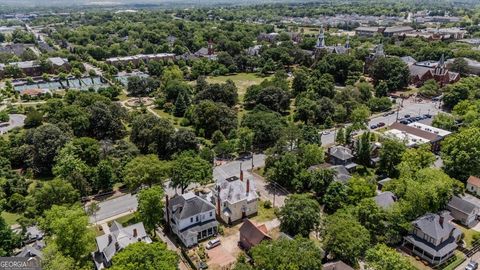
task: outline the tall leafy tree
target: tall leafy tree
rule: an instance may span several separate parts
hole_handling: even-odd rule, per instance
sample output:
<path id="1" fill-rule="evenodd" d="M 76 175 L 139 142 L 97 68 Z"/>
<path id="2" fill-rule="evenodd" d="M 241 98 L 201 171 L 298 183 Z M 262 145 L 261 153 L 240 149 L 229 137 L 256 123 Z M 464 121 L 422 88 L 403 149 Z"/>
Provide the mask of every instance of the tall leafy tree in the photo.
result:
<path id="1" fill-rule="evenodd" d="M 148 231 L 153 231 L 156 235 L 156 227 L 160 224 L 163 219 L 163 208 L 164 210 L 163 195 L 164 193 L 162 187 L 158 186 L 153 186 L 153 187 L 146 189 L 141 190 L 138 197 L 138 211 L 143 222 Z"/>
<path id="2" fill-rule="evenodd" d="M 188 186 L 193 183 L 197 183 L 204 184 L 210 182 L 212 179 L 212 165 L 208 162 L 197 155 L 191 152 L 186 151 L 182 153 L 177 156 L 173 162 L 171 174 L 171 186 L 175 188 L 180 188 L 182 193 L 184 193 Z"/>
<path id="3" fill-rule="evenodd" d="M 80 199 L 79 193 L 71 184 L 66 181 L 59 179 L 55 179 L 50 181 L 44 182 L 39 182 L 36 188 L 33 192 L 34 205 L 39 214 L 41 214 L 46 210 L 50 209 L 54 205 L 72 205 Z"/>
<path id="4" fill-rule="evenodd" d="M 3 217 L 0 216 L 0 256 L 11 256 L 15 248 L 19 247 L 21 241 L 20 237 L 13 232 L 10 227 L 6 223 Z"/>
<path id="5" fill-rule="evenodd" d="M 384 244 L 377 244 L 377 245 L 367 250 L 365 257 L 366 262 L 369 269 L 376 270 L 388 269 L 395 270 L 415 270 L 416 268 L 403 256 L 394 249 L 389 247 Z"/>
<path id="6" fill-rule="evenodd" d="M 143 185 L 151 186 L 155 184 L 162 184 L 167 178 L 172 168 L 170 162 L 166 161 L 160 161 L 156 155 L 149 154 L 151 155 L 139 156 L 135 158 L 125 165 L 124 170 L 124 181 L 131 190 L 133 190 Z"/>
<path id="7" fill-rule="evenodd" d="M 474 127 L 465 129 L 446 138 L 442 145 L 441 151 L 444 164 L 445 171 L 451 176 L 464 181 L 471 175 L 480 175 L 480 162 L 479 158 L 480 152 L 480 128 Z"/>
<path id="8" fill-rule="evenodd" d="M 396 167 L 401 161 L 403 153 L 406 149 L 405 145 L 400 141 L 389 139 L 383 142 L 380 152 L 379 171 L 391 177 L 398 177 L 398 171 Z"/>
<path id="9" fill-rule="evenodd" d="M 279 218 L 281 222 L 281 230 L 288 233 L 290 235 L 300 235 L 307 238 L 311 231 L 318 229 L 321 221 L 321 211 L 320 206 L 316 200 L 305 194 L 294 194 L 287 197 L 285 204 L 281 209 L 279 214 Z"/>
<path id="10" fill-rule="evenodd" d="M 148 244 L 142 242 L 138 242 L 130 245 L 114 256 L 112 260 L 112 270 L 127 270 L 131 269 L 154 270 L 158 269 L 167 270 L 174 270 L 178 269 L 178 264 L 179 260 L 178 256 L 175 252 L 168 249 L 165 243 L 159 242 Z"/>

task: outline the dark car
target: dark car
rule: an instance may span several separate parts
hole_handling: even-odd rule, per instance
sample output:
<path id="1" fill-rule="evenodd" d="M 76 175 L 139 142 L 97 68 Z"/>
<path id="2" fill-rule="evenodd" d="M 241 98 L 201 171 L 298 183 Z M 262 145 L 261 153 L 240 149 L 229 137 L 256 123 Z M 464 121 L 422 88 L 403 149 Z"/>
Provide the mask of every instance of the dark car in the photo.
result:
<path id="1" fill-rule="evenodd" d="M 382 127 L 386 125 L 384 122 L 381 122 L 377 124 L 378 127 Z"/>
<path id="2" fill-rule="evenodd" d="M 378 128 L 378 126 L 374 124 L 375 125 L 372 125 L 371 124 L 370 129 L 374 129 Z"/>
<path id="3" fill-rule="evenodd" d="M 428 114 L 424 114 L 424 117 L 427 118 L 432 118 L 432 115 Z"/>
<path id="4" fill-rule="evenodd" d="M 407 120 L 401 120 L 400 122 L 401 124 L 408 125 L 410 122 Z"/>
<path id="5" fill-rule="evenodd" d="M 407 114 L 403 117 L 405 118 L 409 118 L 412 117 L 408 114 Z"/>
<path id="6" fill-rule="evenodd" d="M 422 117 L 418 116 L 413 118 L 415 119 L 415 121 L 423 120 L 422 119 Z"/>

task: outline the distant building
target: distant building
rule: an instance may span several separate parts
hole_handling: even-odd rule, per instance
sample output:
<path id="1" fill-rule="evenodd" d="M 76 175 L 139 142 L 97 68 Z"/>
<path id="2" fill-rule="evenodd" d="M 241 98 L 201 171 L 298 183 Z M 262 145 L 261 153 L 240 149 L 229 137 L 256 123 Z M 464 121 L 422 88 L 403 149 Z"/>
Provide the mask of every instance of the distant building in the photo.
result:
<path id="1" fill-rule="evenodd" d="M 461 197 L 453 196 L 445 208 L 450 211 L 453 218 L 458 221 L 465 226 L 470 228 L 474 226 L 478 223 L 479 207 L 473 203 L 468 201 Z"/>
<path id="2" fill-rule="evenodd" d="M 218 179 L 212 193 L 212 203 L 216 203 L 217 212 L 217 216 L 227 224 L 231 224 L 235 222 L 257 213 L 259 196 L 256 192 L 253 179 L 246 178 L 246 180 L 243 179 L 243 171 L 240 172 L 240 178 L 233 176 L 226 179 Z"/>
<path id="3" fill-rule="evenodd" d="M 6 72 L 7 66 L 15 66 L 19 68 L 26 76 L 39 76 L 45 73 L 56 73 L 64 71 L 68 72 L 71 68 L 67 59 L 58 57 L 54 57 L 50 58 L 47 58 L 47 64 L 51 65 L 50 67 L 42 66 L 41 61 L 33 61 L 13 62 L 6 65 L 0 63 L 0 78 L 6 76 Z"/>
<path id="4" fill-rule="evenodd" d="M 167 196 L 166 204 L 165 219 L 172 232 L 177 235 L 182 242 L 187 248 L 198 244 L 198 242 L 202 240 L 217 234 L 217 229 L 218 223 L 215 216 L 215 206 L 211 203 L 203 198 L 200 197 L 191 192 L 180 195 L 176 195 L 170 199 Z"/>
<path id="5" fill-rule="evenodd" d="M 175 60 L 175 54 L 171 53 L 160 53 L 156 54 L 140 54 L 132 56 L 119 57 L 115 57 L 106 59 L 106 63 L 116 66 L 124 65 L 128 65 L 130 62 L 135 67 L 139 66 L 141 62 L 145 63 L 145 64 L 149 62 L 150 61 L 162 61 Z"/>
<path id="6" fill-rule="evenodd" d="M 239 230 L 240 234 L 240 243 L 242 247 L 247 250 L 259 244 L 263 241 L 272 239 L 268 234 L 267 226 L 263 225 L 257 225 L 248 219 L 245 219 L 242 225 Z"/>
<path id="7" fill-rule="evenodd" d="M 20 252 L 15 255 L 15 257 L 27 258 L 36 262 L 36 265 L 40 265 L 43 258 L 43 251 L 42 251 L 45 247 L 45 243 L 42 241 L 36 241 L 31 245 L 27 245 L 22 248 L 21 248 Z"/>
<path id="8" fill-rule="evenodd" d="M 476 75 L 480 75 L 480 62 L 469 58 L 463 58 L 466 62 L 467 64 L 466 69 L 467 73 Z M 446 61 L 447 67 L 448 68 L 452 68 L 455 59 L 450 59 Z"/>
<path id="9" fill-rule="evenodd" d="M 257 41 L 261 42 L 264 41 L 272 43 L 275 43 L 280 35 L 279 33 L 273 32 L 271 33 L 260 33 L 257 37 Z"/>
<path id="10" fill-rule="evenodd" d="M 460 74 L 455 72 L 448 71 L 443 54 L 441 58 L 438 62 L 427 61 L 423 62 L 417 62 L 409 66 L 410 78 L 409 80 L 411 84 L 418 86 L 422 85 L 427 81 L 432 79 L 439 83 L 442 87 L 443 85 L 454 83 L 460 80 Z"/>
<path id="11" fill-rule="evenodd" d="M 256 45 L 252 47 L 248 47 L 250 48 L 246 49 L 246 53 L 251 56 L 259 56 L 260 54 L 260 50 L 262 49 L 262 45 Z"/>
<path id="12" fill-rule="evenodd" d="M 355 29 L 355 32 L 357 36 L 362 37 L 372 37 L 376 34 L 382 33 L 379 31 L 379 27 L 363 27 L 363 26 Z"/>
<path id="13" fill-rule="evenodd" d="M 341 54 L 345 54 L 349 53 L 350 49 L 350 43 L 349 36 L 347 36 L 347 40 L 345 44 L 345 45 L 330 46 L 326 46 L 325 39 L 325 34 L 323 26 L 321 26 L 320 31 L 317 37 L 317 41 L 315 47 L 315 58 L 320 58 L 327 53 Z"/>
<path id="14" fill-rule="evenodd" d="M 152 241 L 146 232 L 142 222 L 125 227 L 116 221 L 113 221 L 110 227 L 110 233 L 96 237 L 97 251 L 93 252 L 92 254 L 95 264 L 97 270 L 103 269 L 111 266 L 111 261 L 115 254 L 119 252 L 131 244 L 139 242 L 151 243 Z"/>
<path id="15" fill-rule="evenodd" d="M 415 147 L 426 143 L 430 143 L 431 145 L 432 152 L 438 152 L 440 148 L 441 141 L 447 136 L 451 134 L 451 132 L 421 123 L 417 122 L 414 122 L 407 125 L 396 122 L 394 122 L 384 134 L 387 137 L 393 138 L 404 142 L 407 147 Z"/>
<path id="16" fill-rule="evenodd" d="M 217 56 L 215 52 L 214 45 L 212 41 L 210 41 L 209 40 L 208 45 L 206 48 L 204 47 L 195 52 L 194 55 L 199 58 L 206 58 L 210 60 L 217 60 Z"/>
<path id="17" fill-rule="evenodd" d="M 466 189 L 470 192 L 478 196 L 479 194 L 480 196 L 480 178 L 475 176 L 470 176 L 467 181 L 467 184 Z"/>
<path id="18" fill-rule="evenodd" d="M 354 169 L 355 168 L 357 164 L 353 163 L 354 156 L 351 149 L 348 148 L 344 146 L 333 146 L 329 148 L 328 149 L 328 153 L 329 163 L 333 165 L 342 165 L 346 167 L 349 171 Z"/>
<path id="19" fill-rule="evenodd" d="M 307 171 L 314 171 L 320 169 L 328 169 L 333 170 L 334 174 L 335 173 L 334 177 L 334 181 L 341 182 L 339 183 L 347 184 L 348 182 L 352 177 L 350 173 L 345 166 L 341 165 L 337 165 L 333 166 L 331 164 L 325 163 L 324 164 L 314 165 L 309 167 Z"/>
<path id="20" fill-rule="evenodd" d="M 364 71 L 364 73 L 369 74 L 370 72 L 370 70 L 374 62 L 378 59 L 384 57 L 386 57 L 386 53 L 385 55 L 383 44 L 380 44 L 376 45 L 373 51 L 368 55 L 367 56 L 365 60 Z"/>
<path id="21" fill-rule="evenodd" d="M 29 44 L 9 43 L 5 43 L 0 46 L 0 53 L 4 53 L 11 54 L 15 55 L 19 57 L 28 50 L 34 46 L 33 44 Z"/>
<path id="22" fill-rule="evenodd" d="M 382 32 L 385 37 L 391 37 L 404 34 L 413 32 L 414 30 L 412 27 L 408 26 L 391 26 L 393 27 L 388 27 L 384 28 Z"/>
<path id="23" fill-rule="evenodd" d="M 403 247 L 414 255 L 419 257 L 432 265 L 439 265 L 443 263 L 453 256 L 458 244 L 457 244 L 461 239 L 462 233 L 456 226 L 451 223 L 452 218 L 449 213 L 446 211 L 439 214 L 427 214 L 412 222 L 413 228 L 412 232 L 404 238 Z"/>
<path id="24" fill-rule="evenodd" d="M 27 96 L 32 98 L 37 97 L 39 97 L 43 95 L 51 93 L 52 92 L 48 89 L 31 88 L 29 89 L 23 89 L 19 91 L 20 96 Z"/>

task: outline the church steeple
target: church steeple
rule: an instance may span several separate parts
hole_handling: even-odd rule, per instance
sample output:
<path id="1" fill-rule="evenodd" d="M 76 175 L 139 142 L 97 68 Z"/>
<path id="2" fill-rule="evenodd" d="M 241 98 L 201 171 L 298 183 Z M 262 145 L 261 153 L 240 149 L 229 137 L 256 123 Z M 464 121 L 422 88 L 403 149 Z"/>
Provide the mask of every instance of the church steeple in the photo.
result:
<path id="1" fill-rule="evenodd" d="M 350 37 L 351 36 L 347 35 L 346 44 L 345 42 L 345 47 L 346 49 L 350 49 Z"/>
<path id="2" fill-rule="evenodd" d="M 443 53 L 436 67 L 435 68 L 435 75 L 443 75 L 445 72 L 446 66 L 444 56 L 444 54 Z"/>
<path id="3" fill-rule="evenodd" d="M 384 47 L 383 49 L 383 44 L 380 44 L 376 46 L 375 49 L 375 57 L 381 57 L 385 56 Z"/>
<path id="4" fill-rule="evenodd" d="M 324 48 L 325 46 L 325 37 L 323 25 L 321 25 L 321 26 L 317 40 L 316 47 L 317 48 Z"/>

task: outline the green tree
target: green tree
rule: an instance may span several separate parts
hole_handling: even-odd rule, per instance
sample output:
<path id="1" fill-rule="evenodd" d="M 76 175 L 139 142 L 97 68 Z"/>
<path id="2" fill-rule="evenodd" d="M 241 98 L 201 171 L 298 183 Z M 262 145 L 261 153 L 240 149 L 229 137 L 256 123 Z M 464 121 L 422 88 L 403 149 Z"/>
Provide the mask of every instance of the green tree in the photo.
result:
<path id="1" fill-rule="evenodd" d="M 78 270 L 79 268 L 74 259 L 70 257 L 63 255 L 58 249 L 57 245 L 53 242 L 49 242 L 48 246 L 47 246 L 42 250 L 43 256 L 41 263 L 42 265 L 42 269 L 47 270 L 54 270 L 63 269 Z"/>
<path id="2" fill-rule="evenodd" d="M 293 236 L 300 235 L 307 238 L 311 231 L 318 229 L 321 221 L 321 213 L 320 206 L 316 200 L 305 194 L 293 194 L 286 199 L 285 204 L 280 210 L 279 214 L 279 218 L 281 222 L 281 230 Z"/>
<path id="3" fill-rule="evenodd" d="M 281 185 L 285 187 L 291 187 L 295 178 L 300 171 L 300 166 L 298 162 L 297 156 L 292 152 L 288 152 L 273 159 L 267 159 L 265 168 L 266 176 L 267 180 Z"/>
<path id="4" fill-rule="evenodd" d="M 442 144 L 441 152 L 444 165 L 444 170 L 451 176 L 464 181 L 471 175 L 480 175 L 480 159 L 478 158 L 480 154 L 480 128 L 469 128 L 463 129 L 459 132 L 447 137 Z"/>
<path id="5" fill-rule="evenodd" d="M 95 169 L 95 179 L 94 186 L 96 190 L 111 190 L 116 179 L 116 176 L 112 165 L 110 160 L 105 159 L 100 161 Z"/>
<path id="6" fill-rule="evenodd" d="M 377 245 L 367 250 L 365 257 L 368 269 L 377 270 L 389 269 L 394 270 L 415 270 L 416 268 L 403 256 L 394 249 L 389 247 L 384 244 L 377 244 Z"/>
<path id="7" fill-rule="evenodd" d="M 56 163 L 53 169 L 53 172 L 55 176 L 70 183 L 75 189 L 79 191 L 82 196 L 90 194 L 93 190 L 93 170 L 81 160 L 75 156 L 71 154 L 67 154 L 61 153 L 56 159 Z"/>
<path id="8" fill-rule="evenodd" d="M 365 129 L 367 126 L 368 121 L 371 113 L 368 107 L 364 105 L 361 105 L 353 110 L 350 117 L 352 122 L 353 128 L 354 130 L 359 129 Z"/>
<path id="9" fill-rule="evenodd" d="M 430 151 L 430 144 L 425 144 L 417 148 L 412 148 L 408 149 L 403 153 L 401 162 L 399 165 L 400 170 L 405 174 L 405 171 L 416 172 L 422 169 L 430 167 L 433 165 L 436 159 L 435 155 Z"/>
<path id="10" fill-rule="evenodd" d="M 388 139 L 383 142 L 382 147 L 380 151 L 379 171 L 391 177 L 398 177 L 398 171 L 396 167 L 401 161 L 404 152 L 405 152 L 406 148 L 403 142 L 395 140 Z"/>
<path id="11" fill-rule="evenodd" d="M 206 100 L 207 101 L 202 101 L 198 104 L 194 106 L 191 121 L 199 134 L 202 129 L 205 137 L 210 138 L 215 130 L 220 130 L 223 134 L 228 134 L 237 127 L 237 119 L 236 112 L 224 104 Z"/>
<path id="12" fill-rule="evenodd" d="M 170 156 L 169 146 L 172 141 L 172 137 L 175 131 L 174 127 L 171 122 L 165 119 L 161 119 L 151 114 L 140 114 L 133 118 L 132 123 L 132 128 L 130 137 L 130 141 L 136 145 L 143 154 L 154 153 L 161 157 L 166 158 Z"/>
<path id="13" fill-rule="evenodd" d="M 372 135 L 370 132 L 366 132 L 361 135 L 359 140 L 357 140 L 356 149 L 356 159 L 358 163 L 359 164 L 365 166 L 370 166 L 371 164 L 372 145 L 371 140 Z"/>
<path id="14" fill-rule="evenodd" d="M 322 201 L 325 207 L 326 212 L 331 213 L 335 212 L 335 211 L 344 207 L 348 202 L 348 197 L 347 199 L 348 193 L 347 186 L 346 186 L 340 182 L 334 181 L 327 187 L 325 191 L 325 195 L 323 196 Z"/>
<path id="15" fill-rule="evenodd" d="M 253 143 L 255 147 L 265 149 L 274 145 L 279 140 L 282 135 L 284 126 L 286 125 L 280 114 L 270 111 L 266 107 L 260 106 L 262 107 L 257 107 L 252 111 L 247 113 L 244 117 L 241 124 L 243 127 L 247 127 L 251 129 L 254 133 Z"/>
<path id="16" fill-rule="evenodd" d="M 431 80 L 428 80 L 420 87 L 419 92 L 422 96 L 429 97 L 434 97 L 439 95 L 440 93 L 440 85 L 433 79 L 429 79 Z"/>
<path id="17" fill-rule="evenodd" d="M 11 230 L 10 226 L 7 225 L 3 217 L 0 216 L 0 256 L 10 256 L 14 255 L 12 254 L 14 249 L 19 247 L 21 241 L 20 237 Z"/>
<path id="18" fill-rule="evenodd" d="M 469 73 L 468 62 L 463 58 L 455 58 L 455 59 L 453 62 L 451 67 L 450 68 L 452 71 L 460 73 L 463 76 L 468 74 Z"/>
<path id="19" fill-rule="evenodd" d="M 147 230 L 155 232 L 154 233 L 156 236 L 156 227 L 162 222 L 163 218 L 163 208 L 164 210 L 163 196 L 164 192 L 161 186 L 153 186 L 153 187 L 146 189 L 141 190 L 138 197 L 138 211 L 143 222 Z"/>
<path id="20" fill-rule="evenodd" d="M 311 166 L 320 164 L 324 162 L 325 158 L 325 153 L 324 148 L 316 144 L 301 144 L 299 147 L 300 162 L 302 163 L 304 168 L 307 168 Z"/>
<path id="21" fill-rule="evenodd" d="M 46 210 L 50 209 L 54 205 L 72 205 L 80 199 L 80 195 L 78 191 L 68 182 L 60 179 L 55 179 L 50 181 L 40 182 L 38 183 L 36 188 L 33 192 L 32 196 L 34 200 L 34 206 L 39 214 L 42 214 Z"/>
<path id="22" fill-rule="evenodd" d="M 345 145 L 346 144 L 345 129 L 343 128 L 339 128 L 341 129 L 338 129 L 335 139 L 335 142 L 341 145 Z"/>
<path id="23" fill-rule="evenodd" d="M 168 249 L 165 243 L 159 242 L 148 244 L 142 242 L 138 242 L 130 245 L 114 256 L 112 260 L 112 270 L 127 270 L 131 269 L 154 270 L 160 269 L 165 270 L 178 270 L 179 257 L 175 252 Z"/>
<path id="24" fill-rule="evenodd" d="M 58 246 L 58 250 L 64 255 L 72 258 L 77 262 L 84 262 L 88 261 L 90 254 L 94 249 L 94 232 L 88 229 L 88 218 L 83 210 L 80 206 L 70 207 L 54 205 L 51 209 L 45 212 L 45 217 L 40 220 L 40 225 L 47 235 L 51 236 L 51 242 Z"/>
<path id="25" fill-rule="evenodd" d="M 160 161 L 157 156 L 150 154 L 152 155 L 139 156 L 133 159 L 125 165 L 123 172 L 124 174 L 124 181 L 131 190 L 135 190 L 143 185 L 146 185 L 150 187 L 155 184 L 162 185 L 169 175 L 172 168 L 170 162 L 166 161 Z"/>
<path id="26" fill-rule="evenodd" d="M 342 211 L 340 211 L 326 218 L 326 223 L 324 243 L 327 252 L 331 253 L 336 258 L 352 265 L 355 265 L 358 259 L 362 257 L 370 244 L 370 235 L 368 230 L 364 227 L 352 216 Z"/>
<path id="27" fill-rule="evenodd" d="M 237 139 L 236 144 L 236 148 L 238 152 L 246 152 L 252 150 L 252 146 L 254 137 L 254 132 L 250 129 L 246 127 L 241 127 L 237 129 L 236 136 Z"/>
<path id="28" fill-rule="evenodd" d="M 190 152 L 183 152 L 177 156 L 173 162 L 171 174 L 171 186 L 175 188 L 180 188 L 182 193 L 183 194 L 188 186 L 193 183 L 206 184 L 212 180 L 212 165 L 208 162 L 197 155 Z"/>
<path id="29" fill-rule="evenodd" d="M 24 123 L 24 127 L 27 128 L 33 128 L 37 127 L 41 125 L 43 121 L 43 114 L 34 109 L 31 109 L 27 114 L 27 116 Z M 0 120 L 1 122 L 1 118 Z"/>
<path id="30" fill-rule="evenodd" d="M 387 83 L 383 80 L 380 80 L 375 87 L 375 96 L 378 97 L 386 97 L 388 94 L 388 87 Z"/>
<path id="31" fill-rule="evenodd" d="M 305 238 L 298 237 L 292 240 L 286 239 L 285 238 L 272 241 L 264 241 L 251 249 L 252 258 L 254 262 L 253 270 L 272 270 L 285 269 L 308 270 L 322 270 L 322 265 L 321 261 L 323 256 L 322 251 L 313 241 Z"/>
<path id="32" fill-rule="evenodd" d="M 187 106 L 184 95 L 183 93 L 180 93 L 177 98 L 175 103 L 174 116 L 181 117 L 184 115 L 187 108 Z"/>
<path id="33" fill-rule="evenodd" d="M 452 116 L 448 114 L 444 113 L 440 113 L 436 115 L 435 115 L 433 119 L 432 126 L 443 129 L 451 131 L 454 131 L 455 127 L 455 118 Z"/>
<path id="34" fill-rule="evenodd" d="M 376 184 L 363 177 L 357 177 L 355 176 L 350 179 L 347 184 L 348 189 L 347 190 L 347 194 L 348 199 L 351 204 L 356 204 L 362 200 L 362 199 L 374 197 L 376 195 L 375 190 L 376 192 Z"/>
<path id="35" fill-rule="evenodd" d="M 382 81 L 386 82 L 389 92 L 401 89 L 407 86 L 409 82 L 409 78 L 410 74 L 407 64 L 403 62 L 400 58 L 396 57 L 380 57 L 375 60 L 370 70 L 370 73 L 374 81 L 374 84 L 377 85 Z"/>

